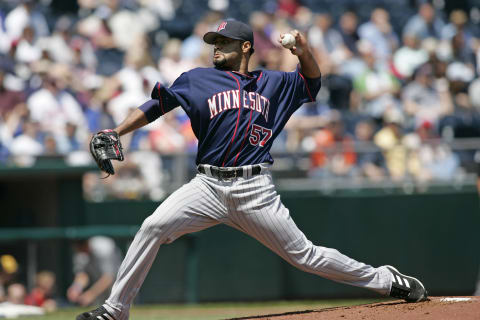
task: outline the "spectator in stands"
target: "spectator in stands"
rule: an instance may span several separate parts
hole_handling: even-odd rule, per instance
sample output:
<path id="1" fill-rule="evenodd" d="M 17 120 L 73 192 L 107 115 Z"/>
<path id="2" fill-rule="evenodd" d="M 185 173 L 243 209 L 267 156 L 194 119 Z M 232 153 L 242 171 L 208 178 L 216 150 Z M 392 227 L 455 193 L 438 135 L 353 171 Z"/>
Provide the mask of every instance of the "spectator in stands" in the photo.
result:
<path id="1" fill-rule="evenodd" d="M 318 177 L 352 177 L 355 173 L 356 154 L 354 148 L 354 141 L 349 135 L 345 133 L 344 126 L 340 112 L 333 110 L 329 114 L 329 119 L 326 127 L 315 132 L 313 136 L 315 143 L 315 148 L 311 155 L 311 176 Z"/>
<path id="2" fill-rule="evenodd" d="M 6 301 L 7 297 L 7 286 L 14 280 L 18 270 L 18 264 L 16 260 L 13 256 L 8 254 L 3 254 L 5 255 L 0 255 L 0 302 Z"/>
<path id="3" fill-rule="evenodd" d="M 8 121 L 9 116 L 10 116 L 12 111 L 16 109 L 21 107 L 25 102 L 26 98 L 24 92 L 12 90 L 6 87 L 6 70 L 0 68 L 0 116 L 4 121 Z"/>
<path id="4" fill-rule="evenodd" d="M 152 149 L 162 154 L 173 154 L 181 152 L 185 148 L 186 144 L 185 137 L 181 135 L 180 130 L 180 123 L 178 122 L 176 112 L 170 112 L 163 117 L 156 128 L 151 131 L 149 136 L 152 147 Z"/>
<path id="5" fill-rule="evenodd" d="M 358 33 L 360 38 L 371 43 L 374 49 L 374 53 L 376 58 L 382 61 L 388 60 L 399 45 L 398 37 L 391 26 L 389 13 L 384 8 L 375 8 L 371 14 L 370 21 L 369 21 L 359 26 Z"/>
<path id="6" fill-rule="evenodd" d="M 367 67 L 362 59 L 358 48 L 358 44 L 367 42 L 369 41 L 360 41 L 360 37 L 358 33 L 358 18 L 355 12 L 351 11 L 347 11 L 340 16 L 339 26 L 339 30 L 344 42 L 344 49 L 346 53 L 346 58 L 343 63 L 338 66 L 338 74 L 339 74 L 351 80 L 351 82 L 364 71 Z M 348 106 L 346 109 L 350 109 L 350 102 Z"/>
<path id="7" fill-rule="evenodd" d="M 199 58 L 205 46 L 205 44 L 202 38 L 205 33 L 208 32 L 209 27 L 207 23 L 202 19 L 195 24 L 194 28 L 193 33 L 182 42 L 181 49 L 181 59 L 186 60 L 195 60 Z M 258 38 L 256 35 L 255 37 L 256 41 Z"/>
<path id="8" fill-rule="evenodd" d="M 130 108 L 136 106 L 137 102 L 147 100 L 150 96 L 152 88 L 157 81 L 164 82 L 165 78 L 154 67 L 154 63 L 148 51 L 147 41 L 143 35 L 136 38 L 136 45 L 127 51 L 125 58 L 124 67 L 117 72 L 109 79 L 113 87 L 110 92 L 111 96 L 108 99 L 107 107 L 117 124 L 127 115 Z"/>
<path id="9" fill-rule="evenodd" d="M 274 144 L 274 148 L 279 151 L 284 152 L 286 151 L 291 152 L 303 151 L 310 152 L 314 150 L 316 145 L 312 134 L 317 131 L 325 127 L 330 120 L 329 110 L 326 106 L 314 103 L 308 103 L 294 113 L 287 123 L 284 132 L 280 137 L 285 141 Z"/>
<path id="10" fill-rule="evenodd" d="M 472 122 L 478 130 L 477 131 L 476 137 L 480 137 L 480 79 L 478 78 L 469 84 L 468 91 L 468 101 L 470 102 L 471 110 L 472 110 L 470 114 L 471 118 L 472 118 Z"/>
<path id="11" fill-rule="evenodd" d="M 424 49 L 420 47 L 420 42 L 415 34 L 403 34 L 403 46 L 397 50 L 394 54 L 393 59 L 393 64 L 395 75 L 402 79 L 406 79 L 410 78 L 413 74 L 414 70 L 418 68 L 421 65 L 427 62 L 429 58 L 428 52 Z"/>
<path id="12" fill-rule="evenodd" d="M 118 0 L 109 0 L 105 1 L 101 1 L 104 3 L 97 9 L 103 11 L 100 15 L 104 20 L 112 34 L 115 43 L 120 51 L 125 52 L 130 48 L 136 44 L 136 39 L 149 31 L 153 31 L 158 24 L 157 17 L 148 13 L 148 12 L 137 10 L 128 10 L 126 1 Z"/>
<path id="13" fill-rule="evenodd" d="M 85 112 L 85 114 L 90 132 L 97 132 L 103 128 L 108 127 L 115 126 L 115 121 L 113 117 L 108 108 L 108 103 L 110 99 L 115 92 L 112 85 L 108 85 L 109 81 L 100 80 L 100 85 L 90 88 L 89 89 L 91 97 L 88 101 L 88 107 Z"/>
<path id="14" fill-rule="evenodd" d="M 295 15 L 291 18 L 291 23 L 293 27 L 299 30 L 305 31 L 309 29 L 312 25 L 314 20 L 314 13 L 309 7 L 305 6 L 300 6 L 297 11 Z"/>
<path id="15" fill-rule="evenodd" d="M 99 303 L 107 298 L 117 271 L 121 263 L 121 254 L 113 239 L 102 236 L 96 236 L 85 240 L 80 240 L 75 243 L 74 248 L 75 252 L 73 258 L 74 280 L 67 292 L 67 297 L 70 302 L 82 306 L 86 306 Z"/>
<path id="16" fill-rule="evenodd" d="M 458 172 L 459 164 L 459 160 L 448 145 L 440 140 L 433 126 L 430 122 L 424 122 L 417 128 L 416 132 L 409 134 L 418 137 L 418 143 L 415 149 L 416 154 L 415 157 L 418 157 L 419 166 L 414 174 L 415 178 L 421 181 L 437 180 L 451 181 Z"/>
<path id="17" fill-rule="evenodd" d="M 277 14 L 282 17 L 293 17 L 296 13 L 300 6 L 299 1 L 297 0 L 277 0 Z"/>
<path id="18" fill-rule="evenodd" d="M 49 32 L 48 24 L 43 14 L 38 10 L 36 8 L 37 1 L 33 0 L 20 0 L 15 8 L 9 12 L 5 20 L 5 26 L 8 34 L 11 40 L 15 41 L 19 39 L 27 26 L 29 26 L 33 29 L 33 33 L 38 37 L 48 36 Z"/>
<path id="19" fill-rule="evenodd" d="M 66 127 L 66 135 L 64 140 L 59 142 L 64 144 L 59 146 L 59 148 L 62 154 L 66 154 L 71 152 L 80 150 L 82 148 L 81 141 L 78 136 L 77 133 L 77 128 L 76 124 L 69 122 L 67 122 Z"/>
<path id="20" fill-rule="evenodd" d="M 73 64 L 74 60 L 74 55 L 73 48 L 69 46 L 72 39 L 73 33 L 72 34 L 73 23 L 70 18 L 66 16 L 62 16 L 56 21 L 54 30 L 52 34 L 39 40 L 40 42 L 40 46 L 44 49 L 50 60 L 60 63 L 64 63 Z"/>
<path id="21" fill-rule="evenodd" d="M 331 55 L 333 59 L 338 59 L 337 64 L 341 62 L 339 55 L 342 54 L 344 45 L 343 39 L 341 33 L 337 30 L 333 28 L 333 20 L 330 14 L 326 12 L 315 15 L 313 26 L 309 29 L 308 36 L 309 42 L 311 46 L 324 51 L 330 55 Z"/>
<path id="22" fill-rule="evenodd" d="M 440 38 L 443 29 L 445 25 L 441 17 L 437 16 L 435 12 L 435 8 L 429 2 L 423 2 L 418 9 L 418 13 L 409 19 L 403 30 L 403 34 L 414 34 L 421 40 L 431 37 L 436 38 Z"/>
<path id="23" fill-rule="evenodd" d="M 474 43 L 475 37 L 474 32 L 468 24 L 468 16 L 464 11 L 460 9 L 455 9 L 450 14 L 450 23 L 444 26 L 442 30 L 442 39 L 450 40 L 456 35 L 460 33 L 463 34 L 463 37 L 466 44 L 472 48 L 474 47 Z"/>
<path id="24" fill-rule="evenodd" d="M 81 107 L 74 97 L 66 90 L 69 82 L 70 73 L 69 66 L 56 64 L 51 66 L 42 84 L 42 88 L 31 95 L 27 100 L 27 104 L 32 120 L 39 122 L 42 131 L 49 132 L 59 136 L 66 136 L 65 128 L 68 121 L 75 124 L 80 128 L 86 128 L 86 121 Z"/>
<path id="25" fill-rule="evenodd" d="M 382 151 L 386 162 L 386 166 L 390 177 L 395 181 L 400 181 L 409 176 L 411 165 L 415 165 L 416 159 L 409 159 L 408 155 L 408 151 L 405 145 L 403 125 L 404 123 L 404 115 L 397 109 L 393 108 L 385 111 L 383 119 L 385 126 L 374 135 L 374 142 Z"/>
<path id="26" fill-rule="evenodd" d="M 55 273 L 48 271 L 41 271 L 36 274 L 35 281 L 35 287 L 30 290 L 25 299 L 25 304 L 30 305 L 41 307 L 47 311 L 51 312 L 56 310 L 57 304 L 53 297 L 55 286 L 56 280 Z"/>
<path id="27" fill-rule="evenodd" d="M 178 4 L 173 0 L 165 0 L 161 1 L 155 0 L 139 0 L 138 2 L 146 9 L 150 11 L 155 13 L 161 20 L 170 21 L 174 19 L 176 15 L 175 9 Z"/>
<path id="28" fill-rule="evenodd" d="M 178 39 L 170 39 L 165 45 L 162 51 L 162 56 L 158 63 L 158 68 L 163 77 L 168 85 L 171 85 L 180 74 L 193 68 L 196 67 L 192 61 L 188 60 L 182 60 L 180 54 L 182 41 Z"/>
<path id="29" fill-rule="evenodd" d="M 258 62 L 261 66 L 267 66 L 267 61 L 271 55 L 271 54 L 275 54 L 278 50 L 273 41 L 272 40 L 275 34 L 275 31 L 271 17 L 271 16 L 264 12 L 258 11 L 254 11 L 250 16 L 250 24 L 254 33 L 255 45 L 255 55 Z"/>
<path id="30" fill-rule="evenodd" d="M 0 117 L 0 165 L 8 161 L 9 155 L 8 145 L 11 139 L 11 137 L 2 119 Z"/>
<path id="31" fill-rule="evenodd" d="M 473 49 L 472 46 L 467 43 L 465 37 L 465 33 L 459 32 L 451 38 L 452 60 L 458 63 L 462 63 L 470 69 L 470 80 L 472 80 L 474 76 L 476 67 L 476 54 Z"/>
<path id="32" fill-rule="evenodd" d="M 350 100 L 349 100 L 352 89 L 352 84 L 351 79 L 341 74 L 340 70 L 341 66 L 346 60 L 351 58 L 351 53 L 344 43 L 341 33 L 337 30 L 333 28 L 333 21 L 330 13 L 320 13 L 315 16 L 314 20 L 314 24 L 309 30 L 308 34 L 309 42 L 318 54 L 318 61 L 320 61 L 324 79 L 327 84 L 329 95 L 329 105 L 333 108 L 344 110 L 349 109 Z"/>
<path id="33" fill-rule="evenodd" d="M 451 84 L 452 88 L 453 102 L 455 106 L 454 111 L 452 114 L 447 115 L 440 120 L 439 129 L 443 137 L 450 140 L 454 138 L 467 138 L 480 137 L 480 79 L 476 79 L 469 84 L 458 81 L 452 81 Z"/>
<path id="34" fill-rule="evenodd" d="M 134 153 L 132 153 L 132 157 L 122 162 L 116 169 L 115 179 L 110 180 L 108 186 L 110 191 L 115 198 L 120 199 L 143 199 L 147 193 L 145 180 L 141 170 L 141 165 L 134 161 Z"/>
<path id="35" fill-rule="evenodd" d="M 44 150 L 44 147 L 40 141 L 39 123 L 28 120 L 23 123 L 22 129 L 22 133 L 15 137 L 12 142 L 9 149 L 14 157 L 15 155 L 17 164 L 31 165 L 34 161 L 34 157 L 43 154 Z"/>
<path id="36" fill-rule="evenodd" d="M 96 63 L 96 72 L 101 75 L 109 76 L 113 74 L 122 67 L 123 59 L 123 53 L 119 48 L 117 41 L 109 24 L 110 19 L 112 15 L 112 10 L 107 6 L 101 6 L 96 9 L 93 14 L 92 14 L 78 22 L 77 28 L 80 35 L 89 39 L 95 50 L 96 60 L 101 61 L 101 63 Z"/>
<path id="37" fill-rule="evenodd" d="M 366 119 L 358 122 L 355 127 L 355 143 L 357 158 L 356 163 L 360 176 L 365 177 L 372 181 L 381 181 L 386 177 L 385 162 L 380 149 L 373 143 L 373 136 L 375 132 L 375 126 L 373 121 Z"/>
<path id="38" fill-rule="evenodd" d="M 349 52 L 348 55 L 350 57 L 358 54 L 357 46 L 357 42 L 358 42 L 360 38 L 357 31 L 358 27 L 358 17 L 354 11 L 346 11 L 341 15 L 339 25 L 339 31 L 342 37 L 344 45 Z"/>
<path id="39" fill-rule="evenodd" d="M 6 302 L 0 304 L 0 317 L 5 318 L 15 318 L 33 316 L 39 316 L 45 314 L 45 310 L 42 308 L 34 306 L 25 305 L 24 302 L 26 294 L 26 289 L 24 285 L 19 283 L 13 283 L 8 287 L 7 291 L 8 293 Z"/>
<path id="40" fill-rule="evenodd" d="M 449 89 L 449 82 L 445 79 L 434 79 L 433 69 L 431 64 L 427 63 L 418 68 L 414 74 L 414 80 L 405 87 L 402 93 L 402 99 L 406 114 L 410 116 L 413 121 L 414 127 L 418 127 L 422 123 L 426 121 L 430 122 L 436 127 L 440 118 L 453 112 L 453 104 L 451 95 Z"/>
<path id="41" fill-rule="evenodd" d="M 57 141 L 53 135 L 49 133 L 45 133 L 42 145 L 44 146 L 44 150 L 42 154 L 43 156 L 50 157 L 55 157 L 59 156 L 59 149 L 57 143 Z"/>
<path id="42" fill-rule="evenodd" d="M 15 58 L 19 63 L 24 63 L 28 64 L 39 60 L 42 56 L 42 50 L 38 44 L 38 42 L 34 38 L 34 29 L 28 25 L 23 31 L 21 36 L 16 43 Z"/>
<path id="43" fill-rule="evenodd" d="M 98 63 L 93 45 L 90 41 L 78 35 L 74 35 L 69 43 L 68 43 L 72 51 L 73 55 L 72 67 L 76 69 L 81 72 L 95 73 L 96 67 Z"/>
<path id="44" fill-rule="evenodd" d="M 145 149 L 131 153 L 131 160 L 137 167 L 139 171 L 140 181 L 141 185 L 139 189 L 143 192 L 139 196 L 139 198 L 146 198 L 155 201 L 161 200 L 165 197 L 166 191 L 163 185 L 165 177 L 165 170 L 159 170 L 159 168 L 164 168 L 164 167 L 161 155 L 154 152 L 148 152 L 152 149 Z"/>
<path id="45" fill-rule="evenodd" d="M 9 156 L 13 155 L 11 148 L 12 148 L 12 142 L 22 134 L 24 129 L 24 123 L 29 122 L 29 113 L 27 108 L 24 103 L 20 103 L 13 109 L 9 112 L 3 120 L 0 116 L 0 140 L 2 156 L 8 155 Z"/>
<path id="46" fill-rule="evenodd" d="M 5 27 L 5 11 L 0 8 L 0 54 L 5 54 L 10 50 L 11 42 L 10 36 L 9 36 Z"/>
<path id="47" fill-rule="evenodd" d="M 359 97 L 359 104 L 357 108 L 359 112 L 377 119 L 381 119 L 386 109 L 391 108 L 399 108 L 399 103 L 395 97 L 400 89 L 400 84 L 392 74 L 386 69 L 384 64 L 379 63 L 375 56 L 375 50 L 372 44 L 363 39 L 359 44 L 359 50 L 366 65 L 366 69 L 354 79 L 354 91 Z"/>
<path id="48" fill-rule="evenodd" d="M 468 90 L 468 94 L 469 100 L 471 104 L 476 110 L 478 112 L 480 112 L 480 78 L 477 78 L 469 84 Z"/>
<path id="49" fill-rule="evenodd" d="M 451 49 L 448 43 L 431 38 L 422 41 L 422 48 L 426 50 L 429 55 L 429 59 L 427 63 L 431 64 L 433 69 L 434 79 L 440 80 L 446 78 L 447 67 L 451 59 Z M 422 66 L 419 66 L 414 72 L 409 82 L 414 79 L 415 71 Z"/>
<path id="50" fill-rule="evenodd" d="M 7 302 L 14 304 L 23 305 L 26 295 L 26 289 L 24 285 L 19 283 L 14 283 L 10 285 L 9 285 L 7 289 Z"/>

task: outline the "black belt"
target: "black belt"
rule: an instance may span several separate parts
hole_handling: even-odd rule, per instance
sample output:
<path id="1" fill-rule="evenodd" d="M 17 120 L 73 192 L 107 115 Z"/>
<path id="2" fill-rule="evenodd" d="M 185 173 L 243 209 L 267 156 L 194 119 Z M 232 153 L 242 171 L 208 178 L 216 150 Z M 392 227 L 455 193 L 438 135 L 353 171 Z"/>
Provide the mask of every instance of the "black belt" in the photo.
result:
<path id="1" fill-rule="evenodd" d="M 244 177 L 245 171 L 249 171 L 247 167 L 222 167 L 210 166 L 211 176 L 221 179 L 231 179 L 239 177 Z M 253 165 L 251 168 L 251 176 L 257 175 L 261 173 L 261 169 L 262 169 L 260 165 Z M 200 173 L 207 174 L 206 166 L 202 165 L 198 165 L 198 170 Z M 248 177 L 248 172 L 246 173 L 247 177 Z"/>

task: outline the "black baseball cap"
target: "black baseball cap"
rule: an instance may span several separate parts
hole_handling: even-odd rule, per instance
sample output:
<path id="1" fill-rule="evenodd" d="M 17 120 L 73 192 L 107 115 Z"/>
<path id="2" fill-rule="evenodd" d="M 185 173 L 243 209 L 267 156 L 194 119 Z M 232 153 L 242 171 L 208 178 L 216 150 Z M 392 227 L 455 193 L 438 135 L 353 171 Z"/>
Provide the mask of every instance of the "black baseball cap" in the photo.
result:
<path id="1" fill-rule="evenodd" d="M 254 39 L 253 32 L 250 26 L 246 24 L 236 20 L 226 20 L 219 24 L 216 32 L 208 32 L 203 36 L 203 40 L 208 44 L 213 44 L 218 36 L 223 36 L 229 38 L 238 40 L 249 41 L 253 47 L 254 43 Z"/>

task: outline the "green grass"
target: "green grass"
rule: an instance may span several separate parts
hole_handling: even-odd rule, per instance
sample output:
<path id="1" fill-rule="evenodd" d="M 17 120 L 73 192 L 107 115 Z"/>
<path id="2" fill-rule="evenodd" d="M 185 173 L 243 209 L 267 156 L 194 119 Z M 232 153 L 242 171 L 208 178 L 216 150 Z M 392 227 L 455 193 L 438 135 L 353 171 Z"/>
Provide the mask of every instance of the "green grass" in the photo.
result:
<path id="1" fill-rule="evenodd" d="M 225 319 L 258 315 L 277 314 L 288 312 L 311 310 L 341 306 L 349 306 L 384 301 L 379 299 L 375 300 L 339 300 L 317 301 L 290 301 L 268 302 L 242 303 L 217 303 L 195 304 L 163 305 L 145 305 L 133 307 L 130 314 L 130 319 L 135 320 L 202 320 Z M 53 313 L 40 317 L 23 317 L 22 320 L 74 320 L 76 315 L 89 309 L 71 308 L 65 308 Z"/>

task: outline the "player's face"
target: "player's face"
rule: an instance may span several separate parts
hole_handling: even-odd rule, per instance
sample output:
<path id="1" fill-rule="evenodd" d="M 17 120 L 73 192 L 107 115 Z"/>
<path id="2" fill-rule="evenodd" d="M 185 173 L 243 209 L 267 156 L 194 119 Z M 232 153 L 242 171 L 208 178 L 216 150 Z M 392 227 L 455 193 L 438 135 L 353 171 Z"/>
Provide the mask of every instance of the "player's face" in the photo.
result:
<path id="1" fill-rule="evenodd" d="M 228 68 L 232 68 L 237 65 L 241 58 L 242 54 L 241 43 L 240 41 L 220 36 L 215 40 L 214 47 L 213 58 L 213 62 L 216 67 Z"/>

